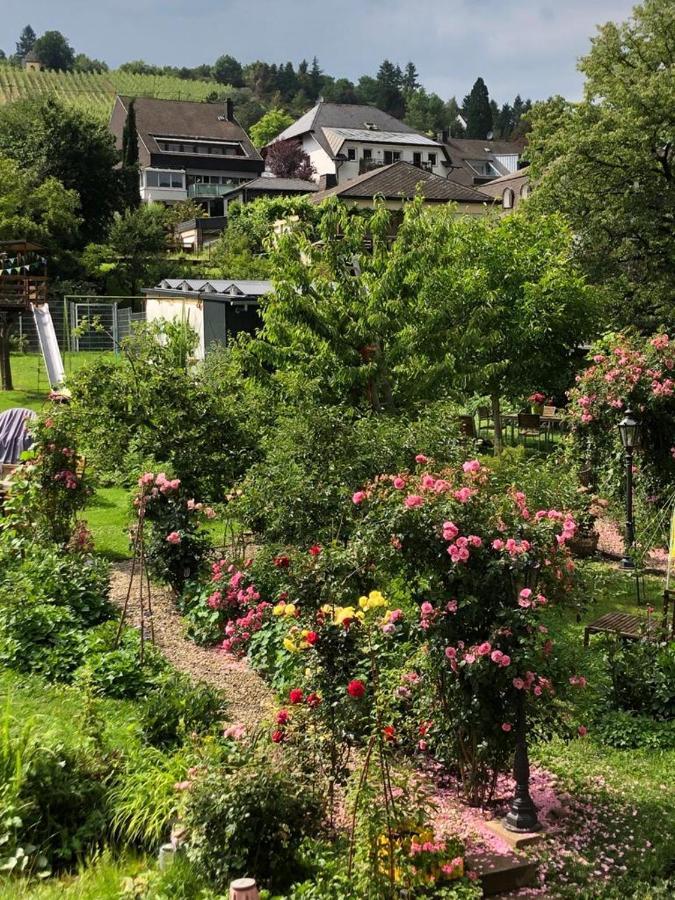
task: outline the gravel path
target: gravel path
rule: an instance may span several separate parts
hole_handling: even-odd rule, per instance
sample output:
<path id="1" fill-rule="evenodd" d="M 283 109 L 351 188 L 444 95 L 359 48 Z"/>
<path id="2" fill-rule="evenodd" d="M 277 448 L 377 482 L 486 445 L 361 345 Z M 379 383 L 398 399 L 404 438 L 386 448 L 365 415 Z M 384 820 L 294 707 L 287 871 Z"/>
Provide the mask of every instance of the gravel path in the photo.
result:
<path id="1" fill-rule="evenodd" d="M 171 592 L 162 587 L 153 586 L 152 597 L 155 642 L 170 662 L 179 670 L 187 674 L 196 681 L 206 682 L 221 690 L 228 703 L 229 717 L 233 723 L 243 724 L 250 733 L 271 715 L 274 702 L 273 693 L 261 677 L 252 671 L 246 660 L 237 660 L 217 649 L 200 647 L 186 637 L 182 620 L 176 609 Z M 118 607 L 123 607 L 128 588 L 132 562 L 113 563 L 111 574 L 111 599 Z M 126 621 L 132 625 L 139 625 L 138 582 L 136 578 Z"/>

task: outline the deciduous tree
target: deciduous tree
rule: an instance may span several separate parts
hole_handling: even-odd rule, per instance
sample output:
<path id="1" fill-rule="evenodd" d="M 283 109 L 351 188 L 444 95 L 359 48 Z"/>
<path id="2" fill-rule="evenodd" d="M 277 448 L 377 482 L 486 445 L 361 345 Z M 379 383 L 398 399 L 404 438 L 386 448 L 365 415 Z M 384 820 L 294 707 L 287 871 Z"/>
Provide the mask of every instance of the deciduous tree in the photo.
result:
<path id="1" fill-rule="evenodd" d="M 75 57 L 73 49 L 66 38 L 58 31 L 52 30 L 46 32 L 36 40 L 32 48 L 34 53 L 45 68 L 60 71 L 69 71 L 73 69 Z"/>
<path id="2" fill-rule="evenodd" d="M 624 24 L 609 23 L 601 27 L 590 52 L 579 65 L 586 78 L 583 101 L 575 105 L 559 97 L 535 106 L 531 114 L 532 128 L 528 145 L 532 176 L 538 184 L 533 200 L 540 210 L 560 209 L 568 218 L 576 234 L 576 252 L 593 281 L 606 287 L 606 306 L 612 324 L 634 324 L 647 332 L 674 321 L 675 305 L 675 27 L 675 9 L 669 0 L 646 0 Z"/>
<path id="3" fill-rule="evenodd" d="M 305 180 L 310 180 L 315 172 L 308 155 L 303 149 L 301 144 L 295 138 L 283 141 L 276 141 L 269 145 L 266 154 L 266 164 L 270 171 L 277 177 L 294 178 Z"/>
<path id="4" fill-rule="evenodd" d="M 255 146 L 259 148 L 264 146 L 272 141 L 286 128 L 294 121 L 284 110 L 276 108 L 272 108 L 261 117 L 250 129 L 250 136 Z"/>

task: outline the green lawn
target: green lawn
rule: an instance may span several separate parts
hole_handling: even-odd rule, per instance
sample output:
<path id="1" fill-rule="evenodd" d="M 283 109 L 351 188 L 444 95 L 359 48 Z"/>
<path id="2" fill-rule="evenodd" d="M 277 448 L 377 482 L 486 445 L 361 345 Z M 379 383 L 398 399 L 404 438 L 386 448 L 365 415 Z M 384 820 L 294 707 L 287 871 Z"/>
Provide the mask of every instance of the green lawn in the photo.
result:
<path id="1" fill-rule="evenodd" d="M 15 390 L 8 392 L 0 391 L 0 412 L 9 408 L 19 406 L 29 408 L 39 412 L 43 407 L 48 395 L 50 387 L 42 354 L 34 353 L 27 354 L 12 354 L 11 359 L 14 386 Z M 79 353 L 72 352 L 64 354 L 64 366 L 67 376 L 93 360 L 101 358 L 102 353 L 84 351 Z"/>
<path id="2" fill-rule="evenodd" d="M 123 487 L 103 487 L 96 490 L 85 510 L 83 516 L 93 533 L 96 551 L 112 561 L 131 557 L 127 530 L 129 526 L 131 514 L 130 491 Z"/>

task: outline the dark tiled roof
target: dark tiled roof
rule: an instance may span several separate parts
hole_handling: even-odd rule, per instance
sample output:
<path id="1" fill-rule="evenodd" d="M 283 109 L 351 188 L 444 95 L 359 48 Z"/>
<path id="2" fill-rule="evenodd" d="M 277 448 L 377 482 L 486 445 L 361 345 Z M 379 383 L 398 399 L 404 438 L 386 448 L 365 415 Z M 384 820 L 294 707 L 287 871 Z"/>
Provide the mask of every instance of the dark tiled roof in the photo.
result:
<path id="1" fill-rule="evenodd" d="M 318 185 L 314 182 L 296 178 L 289 178 L 262 176 L 240 186 L 242 189 L 260 191 L 295 191 L 312 192 L 318 190 Z"/>
<path id="2" fill-rule="evenodd" d="M 473 185 L 482 177 L 469 166 L 468 160 L 490 161 L 498 173 L 497 177 L 509 174 L 507 169 L 496 160 L 496 156 L 514 155 L 521 156 L 525 141 L 516 141 L 486 140 L 450 138 L 444 142 L 444 147 L 451 161 L 452 167 L 449 172 L 451 178 L 462 184 Z"/>
<path id="3" fill-rule="evenodd" d="M 196 294 L 202 297 L 213 296 L 213 300 L 224 296 L 235 299 L 239 297 L 260 297 L 272 292 L 272 282 L 267 280 L 195 279 L 163 279 L 156 288 L 144 288 L 143 293 L 147 295 L 163 294 L 169 292 L 173 295 L 179 294 L 192 295 Z"/>
<path id="4" fill-rule="evenodd" d="M 161 153 L 153 135 L 240 142 L 249 159 L 262 160 L 261 156 L 252 144 L 246 132 L 235 119 L 231 121 L 225 119 L 225 104 L 175 100 L 162 100 L 154 98 L 140 97 L 134 99 L 138 134 L 150 153 Z M 132 97 L 119 96 L 119 100 L 127 110 Z"/>
<path id="5" fill-rule="evenodd" d="M 383 111 L 371 106 L 358 104 L 340 104 L 321 101 L 277 136 L 276 140 L 283 140 L 291 138 L 298 138 L 310 131 L 325 151 L 332 157 L 333 152 L 323 132 L 324 128 L 338 128 L 371 130 L 368 126 L 372 126 L 373 139 L 377 140 L 377 132 L 393 132 L 414 135 L 418 134 L 417 130 Z"/>
<path id="6" fill-rule="evenodd" d="M 379 196 L 389 199 L 413 199 L 419 192 L 427 201 L 438 202 L 486 203 L 486 196 L 474 189 L 418 168 L 404 161 L 399 161 L 363 174 L 341 185 L 315 194 L 312 198 L 312 203 L 318 203 L 329 197 L 336 196 L 342 199 L 369 199 Z"/>

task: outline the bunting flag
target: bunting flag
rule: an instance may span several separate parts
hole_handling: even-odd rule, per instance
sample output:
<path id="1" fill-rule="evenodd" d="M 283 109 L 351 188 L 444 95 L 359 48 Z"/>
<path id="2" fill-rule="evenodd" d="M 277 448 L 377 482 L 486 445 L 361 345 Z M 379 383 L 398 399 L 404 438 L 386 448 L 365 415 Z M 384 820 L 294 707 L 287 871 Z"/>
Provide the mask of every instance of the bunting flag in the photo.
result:
<path id="1" fill-rule="evenodd" d="M 18 256 L 0 260 L 0 275 L 4 275 L 19 274 L 32 271 L 37 268 L 43 267 L 47 262 L 46 257 L 38 256 L 30 261 L 23 261 L 28 259 L 26 256 Z"/>

